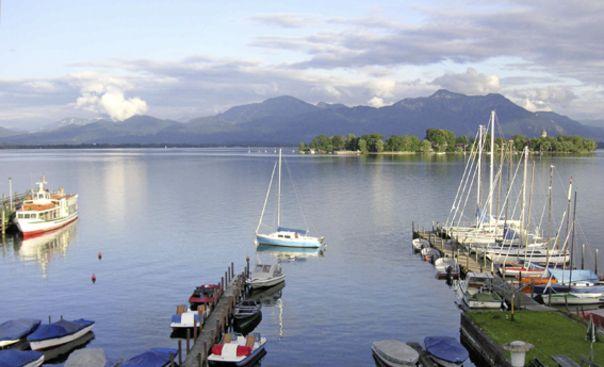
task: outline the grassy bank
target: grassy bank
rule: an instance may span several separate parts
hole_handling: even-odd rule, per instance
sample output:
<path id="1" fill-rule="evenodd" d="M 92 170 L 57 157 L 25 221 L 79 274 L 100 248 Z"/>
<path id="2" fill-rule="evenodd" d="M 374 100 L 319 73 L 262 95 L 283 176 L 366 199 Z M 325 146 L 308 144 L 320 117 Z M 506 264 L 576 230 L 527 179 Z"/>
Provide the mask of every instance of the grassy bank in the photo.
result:
<path id="1" fill-rule="evenodd" d="M 532 344 L 536 347 L 528 353 L 528 360 L 537 358 L 547 366 L 558 366 L 551 358 L 552 355 L 565 355 L 578 362 L 581 356 L 588 357 L 590 352 L 590 344 L 586 339 L 586 325 L 570 319 L 559 312 L 538 312 L 524 311 L 516 313 L 514 321 L 510 321 L 508 314 L 495 311 L 491 312 L 484 312 L 469 312 L 468 316 L 498 344 L 502 345 L 515 340 L 521 340 Z M 596 364 L 604 365 L 604 342 L 600 341 L 594 344 L 594 355 Z"/>

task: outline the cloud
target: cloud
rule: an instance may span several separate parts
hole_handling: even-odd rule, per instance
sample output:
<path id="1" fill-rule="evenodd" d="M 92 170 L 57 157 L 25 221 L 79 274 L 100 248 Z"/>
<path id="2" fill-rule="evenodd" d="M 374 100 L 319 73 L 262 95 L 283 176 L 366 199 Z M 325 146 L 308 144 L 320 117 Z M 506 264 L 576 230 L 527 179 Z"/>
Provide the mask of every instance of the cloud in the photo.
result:
<path id="1" fill-rule="evenodd" d="M 378 108 L 384 106 L 385 104 L 384 100 L 382 98 L 375 96 L 369 100 L 368 103 L 370 106 Z"/>
<path id="2" fill-rule="evenodd" d="M 466 94 L 484 94 L 498 92 L 501 88 L 499 76 L 495 75 L 489 75 L 481 73 L 471 67 L 462 73 L 447 73 L 433 80 L 432 83 L 446 89 Z"/>
<path id="3" fill-rule="evenodd" d="M 252 21 L 263 24 L 285 28 L 298 28 L 306 26 L 315 22 L 314 18 L 307 16 L 302 16 L 297 14 L 285 13 L 273 13 L 271 14 L 262 14 L 256 15 L 250 18 Z"/>
<path id="4" fill-rule="evenodd" d="M 514 94 L 516 98 L 515 99 L 526 109 L 532 111 L 549 111 L 563 109 L 569 106 L 578 96 L 567 86 L 549 86 L 547 87 L 516 91 Z"/>
<path id="5" fill-rule="evenodd" d="M 80 89 L 81 95 L 76 99 L 75 106 L 78 108 L 97 113 L 106 114 L 114 121 L 122 121 L 136 115 L 145 114 L 148 109 L 147 103 L 139 97 L 126 98 L 124 95 L 124 90 L 133 88 L 128 81 L 119 78 L 103 76 L 98 75 L 94 73 L 79 73 L 73 75 L 76 84 L 80 85 Z"/>

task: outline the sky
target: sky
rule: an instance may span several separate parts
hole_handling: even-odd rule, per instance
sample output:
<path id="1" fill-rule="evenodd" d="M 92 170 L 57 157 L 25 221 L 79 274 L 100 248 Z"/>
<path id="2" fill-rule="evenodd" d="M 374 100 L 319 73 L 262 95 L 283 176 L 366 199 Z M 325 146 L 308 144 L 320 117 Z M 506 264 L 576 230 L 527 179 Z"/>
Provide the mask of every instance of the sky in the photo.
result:
<path id="1" fill-rule="evenodd" d="M 579 120 L 604 120 L 604 1 L 403 1 L 219 1 L 189 1 L 123 0 L 114 2 L 85 0 L 71 1 L 0 0 L 0 126 L 32 130 L 67 117 L 85 118 L 108 117 L 118 123 L 138 113 L 182 121 L 221 112 L 235 105 L 256 102 L 280 95 L 290 95 L 312 103 L 324 102 L 381 107 L 409 97 L 426 96 L 442 88 L 470 95 L 500 93 L 529 110 L 552 110 Z"/>

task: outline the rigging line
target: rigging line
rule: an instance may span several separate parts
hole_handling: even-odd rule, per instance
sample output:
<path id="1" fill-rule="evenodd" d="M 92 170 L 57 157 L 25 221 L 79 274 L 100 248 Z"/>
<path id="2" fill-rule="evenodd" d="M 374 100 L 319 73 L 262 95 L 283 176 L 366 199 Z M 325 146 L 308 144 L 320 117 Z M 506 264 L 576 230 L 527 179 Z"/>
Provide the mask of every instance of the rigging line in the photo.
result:
<path id="1" fill-rule="evenodd" d="M 466 188 L 469 182 L 473 181 L 475 176 L 474 164 L 476 161 L 476 153 L 473 149 L 469 162 L 470 162 L 470 166 L 464 181 L 462 190 L 461 190 L 458 202 L 455 205 L 455 210 L 452 217 L 450 221 L 450 225 L 453 226 L 458 213 L 461 206 L 460 221 L 463 216 L 463 212 L 465 209 L 465 203 L 463 207 L 461 205 L 464 195 L 468 196 L 471 190 L 466 193 Z M 473 174 L 472 178 L 470 179 L 470 174 Z M 468 199 L 466 197 L 466 204 Z"/>
<path id="2" fill-rule="evenodd" d="M 298 204 L 298 209 L 303 219 L 306 228 L 309 233 L 310 233 L 311 229 L 308 221 L 304 211 L 302 208 L 302 201 L 300 200 L 300 196 L 298 193 L 297 187 L 293 178 L 288 162 L 284 159 L 286 169 L 289 179 L 289 181 L 293 189 L 296 200 Z"/>
<path id="3" fill-rule="evenodd" d="M 265 212 L 269 197 L 274 177 L 277 165 L 277 163 L 275 163 L 272 172 L 267 191 L 265 197 L 263 206 L 258 226 L 257 227 L 256 232 L 257 234 L 262 224 L 263 218 Z"/>

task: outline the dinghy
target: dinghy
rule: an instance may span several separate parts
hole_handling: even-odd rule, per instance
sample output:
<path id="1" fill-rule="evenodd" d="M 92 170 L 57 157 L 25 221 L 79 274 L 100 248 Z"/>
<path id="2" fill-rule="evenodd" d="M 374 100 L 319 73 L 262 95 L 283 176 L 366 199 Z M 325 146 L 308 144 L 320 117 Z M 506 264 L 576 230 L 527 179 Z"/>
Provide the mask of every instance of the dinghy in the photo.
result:
<path id="1" fill-rule="evenodd" d="M 428 241 L 424 239 L 418 238 L 412 240 L 412 246 L 415 251 L 420 251 L 424 248 L 430 247 L 430 245 Z"/>
<path id="2" fill-rule="evenodd" d="M 41 350 L 65 344 L 75 340 L 92 330 L 95 321 L 81 319 L 70 321 L 62 319 L 54 323 L 41 325 L 31 334 L 26 338 L 30 343 L 30 348 L 33 350 Z"/>
<path id="3" fill-rule="evenodd" d="M 64 365 L 64 367 L 112 367 L 116 366 L 116 363 L 108 359 L 103 349 L 99 348 L 86 348 L 73 351 L 69 356 L 67 360 Z"/>
<path id="4" fill-rule="evenodd" d="M 437 272 L 437 276 L 442 277 L 449 275 L 456 278 L 459 274 L 459 267 L 456 260 L 453 258 L 438 258 L 434 263 L 435 268 Z"/>
<path id="5" fill-rule="evenodd" d="M 222 343 L 213 345 L 211 349 L 211 353 L 208 359 L 210 366 L 245 366 L 252 365 L 258 361 L 266 354 L 265 347 L 267 340 L 258 334 L 245 336 L 239 335 L 225 334 Z"/>
<path id="6" fill-rule="evenodd" d="M 205 305 L 208 309 L 212 303 L 213 304 L 219 300 L 221 293 L 221 288 L 219 284 L 205 284 L 198 287 L 196 287 L 189 299 L 190 307 L 191 310 L 196 311 L 200 305 Z"/>
<path id="7" fill-rule="evenodd" d="M 172 315 L 170 327 L 175 331 L 181 330 L 192 329 L 196 326 L 201 327 L 209 315 L 210 313 L 210 309 L 204 305 L 198 306 L 197 312 L 186 308 L 186 305 L 178 305 L 176 314 Z"/>
<path id="8" fill-rule="evenodd" d="M 18 319 L 14 320 L 10 320 L 0 324 L 0 349 L 9 347 L 13 346 L 23 340 L 26 336 L 30 334 L 40 325 L 41 321 L 36 319 Z"/>
<path id="9" fill-rule="evenodd" d="M 243 334 L 247 334 L 252 331 L 259 323 L 259 322 L 262 317 L 262 311 L 261 313 L 262 303 L 251 300 L 244 300 L 236 305 L 234 310 L 233 319 L 233 327 L 236 332 L 240 332 Z"/>
<path id="10" fill-rule="evenodd" d="M 465 361 L 469 358 L 469 353 L 455 338 L 444 336 L 434 336 L 424 338 L 424 344 L 426 351 L 433 361 L 439 365 L 445 367 L 451 367 L 462 366 Z"/>
<path id="11" fill-rule="evenodd" d="M 416 366 L 419 359 L 419 353 L 407 344 L 397 340 L 380 340 L 382 341 L 377 341 L 372 344 L 372 353 L 377 366 L 393 367 Z"/>
<path id="12" fill-rule="evenodd" d="M 458 282 L 457 287 L 458 296 L 469 308 L 474 309 L 486 308 L 493 309 L 500 308 L 503 301 L 502 297 L 493 290 L 493 276 L 488 273 L 477 273 L 471 272 L 466 275 L 466 279 Z"/>
<path id="13" fill-rule="evenodd" d="M 253 289 L 269 287 L 273 286 L 282 282 L 285 280 L 285 275 L 282 271 L 280 264 L 277 263 L 273 264 L 257 264 L 251 278 L 246 281 L 251 287 Z"/>
<path id="14" fill-rule="evenodd" d="M 143 353 L 133 357 L 120 365 L 120 367 L 160 367 L 169 366 L 171 359 L 173 362 L 177 355 L 178 351 L 176 349 L 168 348 L 153 348 Z"/>
<path id="15" fill-rule="evenodd" d="M 266 195 L 259 222 L 256 231 L 256 241 L 259 246 L 274 246 L 290 248 L 310 248 L 317 249 L 322 247 L 324 243 L 324 237 L 310 236 L 308 229 L 302 229 L 288 228 L 281 226 L 281 182 L 282 152 L 279 148 L 278 162 L 274 166 Z M 273 183 L 274 174 L 278 166 L 277 208 L 277 228 L 275 232 L 267 233 L 260 233 L 264 215 Z"/>
<path id="16" fill-rule="evenodd" d="M 0 367 L 35 367 L 42 366 L 44 360 L 44 356 L 42 353 L 34 351 L 8 350 L 0 350 Z"/>

